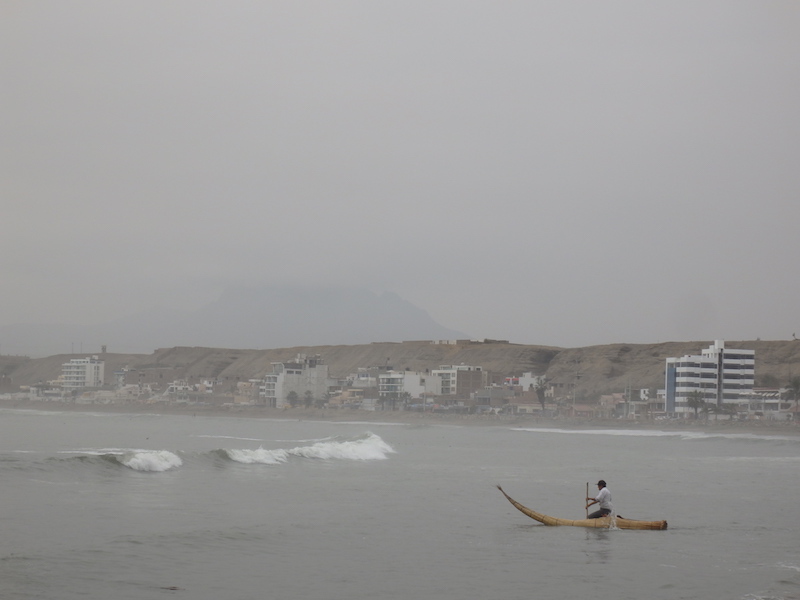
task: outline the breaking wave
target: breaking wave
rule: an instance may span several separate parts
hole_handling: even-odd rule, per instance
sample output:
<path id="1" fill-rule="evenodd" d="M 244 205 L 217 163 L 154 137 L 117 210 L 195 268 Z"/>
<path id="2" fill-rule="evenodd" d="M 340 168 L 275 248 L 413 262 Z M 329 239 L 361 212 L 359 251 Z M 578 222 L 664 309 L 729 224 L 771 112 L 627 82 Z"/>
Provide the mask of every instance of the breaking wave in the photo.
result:
<path id="1" fill-rule="evenodd" d="M 287 462 L 293 457 L 300 459 L 359 461 L 385 460 L 395 450 L 377 435 L 370 433 L 350 439 L 336 438 L 328 438 L 308 441 L 313 443 L 287 448 L 267 449 L 262 446 L 256 449 L 232 448 L 225 448 L 188 455 L 191 460 L 211 457 L 246 464 L 279 465 Z M 114 468 L 122 467 L 141 472 L 163 472 L 182 467 L 185 461 L 177 454 L 167 450 L 157 450 L 114 448 L 104 448 L 94 449 L 89 448 L 58 452 L 68 456 L 57 459 L 57 462 L 65 461 L 69 463 Z"/>
<path id="2" fill-rule="evenodd" d="M 261 447 L 255 450 L 245 449 L 221 449 L 214 452 L 223 457 L 239 463 L 248 464 L 259 464 L 276 465 L 286 462 L 288 458 L 288 454 L 286 450 L 268 450 Z"/>
<path id="3" fill-rule="evenodd" d="M 161 451 L 140 451 L 134 452 L 129 455 L 122 455 L 119 459 L 120 463 L 132 469 L 139 471 L 145 471 L 162 472 L 174 468 L 180 467 L 183 463 L 180 457 L 173 453 L 168 451 L 163 450 Z"/>
<path id="4" fill-rule="evenodd" d="M 388 454 L 395 452 L 391 446 L 375 434 L 370 433 L 359 438 L 351 440 L 336 439 L 319 441 L 310 445 L 298 446 L 293 448 L 268 450 L 261 447 L 255 450 L 241 449 L 222 449 L 215 452 L 236 462 L 248 464 L 255 463 L 273 465 L 284 463 L 292 457 L 328 460 L 353 460 L 362 461 L 386 459 Z"/>
<path id="5" fill-rule="evenodd" d="M 172 452 L 164 450 L 122 449 L 101 449 L 97 450 L 83 450 L 64 453 L 69 454 L 77 454 L 76 459 L 89 462 L 100 461 L 114 465 L 120 465 L 136 471 L 149 472 L 162 472 L 182 466 L 183 462 L 181 458 Z"/>

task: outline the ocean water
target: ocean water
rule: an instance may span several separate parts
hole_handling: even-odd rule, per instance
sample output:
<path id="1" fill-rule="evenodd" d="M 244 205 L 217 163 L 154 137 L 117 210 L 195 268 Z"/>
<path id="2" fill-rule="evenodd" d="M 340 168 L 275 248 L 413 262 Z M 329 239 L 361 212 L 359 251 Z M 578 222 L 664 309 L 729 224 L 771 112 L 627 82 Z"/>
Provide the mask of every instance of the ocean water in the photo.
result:
<path id="1" fill-rule="evenodd" d="M 787 600 L 800 597 L 800 526 L 794 517 L 800 478 L 800 437 L 642 430 L 557 430 L 504 425 L 476 426 L 324 422 L 236 418 L 1 410 L 0 415 L 0 599 L 107 600 L 181 598 L 196 600 L 367 600 L 416 599 L 434 600 L 563 598 Z M 618 512 L 626 517 L 670 522 L 667 531 L 593 530 L 539 525 L 512 507 L 494 486 L 499 483 L 515 499 L 540 512 L 566 518 L 583 517 L 586 481 L 607 480 Z"/>

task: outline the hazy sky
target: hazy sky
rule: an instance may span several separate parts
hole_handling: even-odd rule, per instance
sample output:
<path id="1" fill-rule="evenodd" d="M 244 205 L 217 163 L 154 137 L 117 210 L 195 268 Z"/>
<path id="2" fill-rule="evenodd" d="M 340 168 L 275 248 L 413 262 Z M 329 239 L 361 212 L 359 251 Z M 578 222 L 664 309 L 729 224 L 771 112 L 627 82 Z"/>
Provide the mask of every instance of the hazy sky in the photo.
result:
<path id="1" fill-rule="evenodd" d="M 786 1 L 569 2 L 377 1 L 3 1 L 0 5 L 0 190 L 2 202 L 0 325 L 32 321 L 92 323 L 158 306 L 202 306 L 231 284 L 336 284 L 392 291 L 426 310 L 441 324 L 471 335 L 558 346 L 713 339 L 787 339 L 800 330 L 800 2 Z"/>

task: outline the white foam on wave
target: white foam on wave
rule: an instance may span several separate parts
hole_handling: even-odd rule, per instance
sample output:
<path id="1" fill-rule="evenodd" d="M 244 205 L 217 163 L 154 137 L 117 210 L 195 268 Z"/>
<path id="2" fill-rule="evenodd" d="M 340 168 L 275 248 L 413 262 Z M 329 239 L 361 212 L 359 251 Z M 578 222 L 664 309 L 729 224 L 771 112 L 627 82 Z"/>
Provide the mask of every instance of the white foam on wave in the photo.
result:
<path id="1" fill-rule="evenodd" d="M 621 436 L 644 437 L 682 437 L 693 438 L 706 437 L 702 432 L 670 431 L 656 430 L 622 429 L 587 429 L 573 430 L 553 428 L 521 428 L 511 428 L 515 431 L 542 433 L 570 434 L 585 435 L 604 435 Z"/>
<path id="2" fill-rule="evenodd" d="M 120 456 L 119 461 L 122 464 L 130 468 L 138 471 L 161 472 L 181 466 L 183 462 L 180 457 L 170 451 L 162 450 L 160 451 L 138 451 L 126 453 Z"/>
<path id="3" fill-rule="evenodd" d="M 357 460 L 382 460 L 387 458 L 387 454 L 395 452 L 393 448 L 378 436 L 371 433 L 361 439 L 350 441 L 333 441 L 319 442 L 310 446 L 296 447 L 287 452 L 292 455 L 307 458 Z"/>
<path id="4" fill-rule="evenodd" d="M 263 464 L 274 465 L 284 463 L 292 456 L 303 458 L 307 458 L 327 460 L 379 460 L 386 459 L 388 454 L 396 452 L 387 443 L 378 436 L 370 433 L 363 437 L 355 440 L 336 441 L 328 438 L 306 446 L 300 446 L 289 449 L 283 449 L 267 450 L 262 447 L 255 450 L 241 449 L 228 449 L 224 451 L 229 458 L 234 461 L 247 464 Z"/>
<path id="5" fill-rule="evenodd" d="M 288 454 L 286 450 L 279 449 L 277 450 L 267 450 L 262 447 L 255 450 L 243 449 L 231 449 L 225 450 L 228 457 L 233 461 L 246 464 L 265 464 L 272 465 L 284 463 L 288 458 Z"/>
<path id="6" fill-rule="evenodd" d="M 59 454 L 74 454 L 90 456 L 99 456 L 112 457 L 120 464 L 137 471 L 161 472 L 182 466 L 183 462 L 181 458 L 172 452 L 165 450 L 132 449 L 116 448 L 102 448 L 100 449 L 85 449 L 70 451 L 60 451 Z"/>
<path id="7" fill-rule="evenodd" d="M 572 434 L 583 435 L 601 435 L 637 437 L 680 437 L 681 439 L 692 440 L 721 438 L 728 439 L 782 441 L 797 441 L 797 437 L 773 435 L 760 435 L 748 433 L 730 433 L 678 431 L 672 431 L 641 429 L 589 429 L 573 430 L 553 428 L 520 428 L 510 428 L 515 431 L 542 433 Z"/>
<path id="8" fill-rule="evenodd" d="M 190 436 L 193 437 L 203 438 L 218 439 L 230 439 L 246 441 L 261 441 L 263 438 L 253 438 L 233 436 L 204 434 L 206 435 L 202 435 Z"/>

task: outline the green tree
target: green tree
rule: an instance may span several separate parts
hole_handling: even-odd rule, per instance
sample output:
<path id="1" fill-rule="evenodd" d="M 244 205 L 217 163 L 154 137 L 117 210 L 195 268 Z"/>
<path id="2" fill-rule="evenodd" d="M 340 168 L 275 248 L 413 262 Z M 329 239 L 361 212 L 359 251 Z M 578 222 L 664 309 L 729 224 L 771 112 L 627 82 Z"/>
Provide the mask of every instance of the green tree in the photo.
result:
<path id="1" fill-rule="evenodd" d="M 292 408 L 296 407 L 299 401 L 299 398 L 298 394 L 294 391 L 290 391 L 287 395 L 287 400 Z"/>
<path id="2" fill-rule="evenodd" d="M 695 420 L 699 419 L 698 418 L 698 413 L 701 409 L 706 410 L 706 403 L 701 392 L 698 390 L 693 390 L 687 397 L 687 406 L 694 410 Z"/>
<path id="3" fill-rule="evenodd" d="M 313 393 L 309 390 L 307 390 L 304 395 L 304 404 L 305 408 L 310 408 L 314 401 Z"/>
<path id="4" fill-rule="evenodd" d="M 794 400 L 795 404 L 795 413 L 797 413 L 798 407 L 798 403 L 800 403 L 800 376 L 793 376 L 789 382 L 786 389 L 785 397 L 790 400 Z"/>

